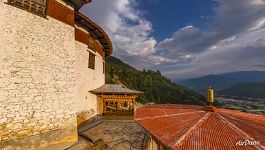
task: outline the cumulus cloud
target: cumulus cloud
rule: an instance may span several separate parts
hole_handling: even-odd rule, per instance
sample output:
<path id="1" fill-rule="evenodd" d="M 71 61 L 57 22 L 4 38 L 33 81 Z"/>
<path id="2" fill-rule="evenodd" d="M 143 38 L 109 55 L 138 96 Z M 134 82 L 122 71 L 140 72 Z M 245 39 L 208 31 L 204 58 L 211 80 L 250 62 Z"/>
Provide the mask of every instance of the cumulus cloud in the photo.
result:
<path id="1" fill-rule="evenodd" d="M 179 59 L 183 59 L 184 64 L 178 64 L 175 70 L 174 68 L 175 64 L 166 64 L 174 67 L 166 66 L 159 66 L 166 75 L 172 78 L 179 78 L 200 76 L 202 75 L 214 73 L 219 73 L 242 70 L 259 70 L 265 68 L 257 67 L 253 67 L 265 62 L 265 50 L 263 38 L 265 38 L 265 0 L 215 0 L 218 4 L 218 6 L 214 8 L 214 14 L 213 21 L 208 28 L 203 30 L 193 26 L 188 26 L 178 30 L 170 37 L 158 43 L 157 50 L 161 52 L 162 56 L 168 57 L 172 56 Z M 184 57 L 188 55 L 193 55 L 192 59 Z M 183 68 L 179 66 L 189 66 Z"/>
<path id="2" fill-rule="evenodd" d="M 199 76 L 214 73 L 219 73 L 243 70 L 265 70 L 262 64 L 265 64 L 265 8 L 265 0 L 212 0 L 218 3 L 213 9 L 214 14 L 207 28 L 202 29 L 195 26 L 187 26 L 177 30 L 172 36 L 158 42 L 151 36 L 152 28 L 152 24 L 144 17 L 143 13 L 137 8 L 137 0 L 96 0 L 82 8 L 81 12 L 88 16 L 94 20 L 105 29 L 110 36 L 114 46 L 114 55 L 120 58 L 126 62 L 140 69 L 147 68 L 160 70 L 166 75 L 171 78 L 186 78 Z"/>
<path id="3" fill-rule="evenodd" d="M 239 33 L 240 32 L 248 30 L 252 28 L 254 28 L 258 29 L 264 26 L 260 25 L 260 23 L 264 20 L 265 8 L 265 1 L 263 0 L 216 0 L 219 4 L 219 6 L 214 9 L 215 13 L 216 13 L 215 20 L 213 27 L 216 32 L 222 32 L 221 37 L 223 36 L 224 37 Z"/>
<path id="4" fill-rule="evenodd" d="M 80 11 L 87 16 L 91 18 L 101 26 L 102 26 L 109 35 L 111 39 L 114 46 L 114 55 L 125 60 L 129 63 L 140 68 L 145 68 L 140 64 L 138 65 L 134 63 L 134 57 L 146 57 L 145 61 L 146 60 L 150 60 L 149 56 L 153 54 L 155 51 L 156 40 L 150 35 L 152 31 L 152 25 L 149 21 L 144 18 L 143 14 L 140 10 L 136 9 L 137 3 L 135 0 L 97 0 L 84 6 Z"/>
<path id="5" fill-rule="evenodd" d="M 262 0 L 216 0 L 219 5 L 214 8 L 215 15 L 213 18 L 214 21 L 206 31 L 203 31 L 196 27 L 192 26 L 187 26 L 180 29 L 173 34 L 171 38 L 168 38 L 162 41 L 158 45 L 158 50 L 165 50 L 174 51 L 179 55 L 179 51 L 183 51 L 187 53 L 199 53 L 207 50 L 212 47 L 217 43 L 223 40 L 228 40 L 235 37 L 235 35 L 253 29 L 257 30 L 264 27 L 265 17 L 265 2 Z"/>
<path id="6" fill-rule="evenodd" d="M 171 38 L 167 38 L 159 43 L 157 47 L 157 50 L 164 51 L 170 51 L 170 52 L 166 54 L 171 54 L 168 56 L 172 56 L 176 57 L 176 55 L 187 55 L 194 53 L 198 53 L 204 51 L 208 46 L 212 45 L 212 39 L 208 38 L 210 37 L 210 33 L 207 33 L 202 31 L 198 28 L 193 26 L 186 26 L 179 30 L 174 33 Z M 175 54 L 175 55 L 172 55 L 172 52 L 176 53 Z"/>
<path id="7" fill-rule="evenodd" d="M 173 78 L 179 77 L 180 78 L 186 77 L 191 78 L 195 76 L 201 76 L 207 74 L 216 74 L 220 73 L 237 71 L 248 70 L 254 70 L 265 71 L 264 67 L 262 67 L 265 62 L 265 27 L 264 29 L 258 30 L 251 32 L 246 33 L 248 34 L 242 34 L 235 38 L 231 38 L 234 40 L 224 40 L 215 45 L 215 49 L 210 49 L 204 52 L 197 55 L 195 59 L 185 64 L 180 64 L 180 66 L 187 66 L 189 67 L 182 68 L 178 72 L 179 68 L 174 69 L 174 68 L 167 69 L 167 67 L 164 67 L 164 73 Z"/>

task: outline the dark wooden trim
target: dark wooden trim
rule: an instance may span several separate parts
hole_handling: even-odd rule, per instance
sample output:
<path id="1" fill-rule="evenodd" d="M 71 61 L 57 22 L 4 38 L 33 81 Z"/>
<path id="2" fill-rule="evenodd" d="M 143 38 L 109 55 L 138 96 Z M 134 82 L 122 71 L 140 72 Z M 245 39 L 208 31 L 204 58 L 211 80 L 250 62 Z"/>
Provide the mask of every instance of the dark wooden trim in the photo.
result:
<path id="1" fill-rule="evenodd" d="M 12 2 L 11 0 L 7 0 L 7 2 L 4 2 L 4 3 L 17 8 L 21 9 L 33 14 L 41 17 L 46 18 L 47 14 L 47 10 L 48 4 L 47 5 L 48 0 L 46 1 L 46 5 L 44 9 L 44 14 L 42 14 L 32 10 L 30 10 L 27 8 L 23 6 L 13 3 Z"/>
<path id="2" fill-rule="evenodd" d="M 74 9 L 77 13 L 81 7 L 86 4 L 91 2 L 91 0 L 66 0 L 66 1 L 71 3 L 72 5 L 73 3 Z"/>
<path id="3" fill-rule="evenodd" d="M 74 19 L 74 10 L 72 10 L 69 8 L 60 3 L 55 0 L 49 0 L 48 2 L 48 6 L 47 15 L 55 19 L 72 26 L 74 27 L 75 22 Z"/>
<path id="4" fill-rule="evenodd" d="M 93 53 L 89 51 L 89 55 L 88 64 L 88 68 L 95 70 L 95 63 L 96 65 L 95 60 L 96 55 Z"/>
<path id="5" fill-rule="evenodd" d="M 85 32 L 77 28 L 75 28 L 75 40 L 84 44 L 87 45 L 89 44 L 91 39 L 89 39 L 89 35 Z M 92 51 L 95 51 L 100 54 L 103 58 L 105 61 L 105 53 L 101 45 L 95 40 L 94 43 L 94 50 Z"/>
<path id="6" fill-rule="evenodd" d="M 89 39 L 88 34 L 83 31 L 79 29 L 75 28 L 75 40 L 87 45 L 88 45 L 89 41 Z"/>
<path id="7" fill-rule="evenodd" d="M 103 46 L 104 55 L 109 56 L 111 55 L 113 47 L 112 48 L 112 44 L 110 40 L 110 39 L 103 29 L 100 27 L 94 22 L 93 21 L 82 14 L 78 12 L 76 12 L 75 15 L 76 25 L 78 25 L 80 26 L 89 32 L 92 37 L 93 33 L 97 40 L 101 43 L 101 46 Z M 102 40 L 100 40 L 103 36 L 105 41 L 106 42 L 102 42 Z M 99 35 L 95 35 L 96 32 Z M 104 44 L 105 43 L 107 44 Z"/>
<path id="8" fill-rule="evenodd" d="M 100 44 L 96 41 L 95 42 L 94 46 L 95 48 L 95 49 L 103 58 L 105 61 L 105 54 L 104 50 Z"/>
<path id="9" fill-rule="evenodd" d="M 74 14 L 75 14 L 74 10 L 72 10 L 60 3 L 55 0 L 46 0 L 46 5 L 44 10 L 44 14 L 38 13 L 34 11 L 28 9 L 28 8 L 21 6 L 17 4 L 12 3 L 11 0 L 7 0 L 9 1 L 4 3 L 12 6 L 26 11 L 36 15 L 47 19 L 47 16 L 49 16 L 55 19 L 65 23 L 69 25 L 74 26 L 75 23 L 74 18 Z"/>
<path id="10" fill-rule="evenodd" d="M 103 66 L 103 74 L 105 74 L 105 61 L 102 62 Z"/>

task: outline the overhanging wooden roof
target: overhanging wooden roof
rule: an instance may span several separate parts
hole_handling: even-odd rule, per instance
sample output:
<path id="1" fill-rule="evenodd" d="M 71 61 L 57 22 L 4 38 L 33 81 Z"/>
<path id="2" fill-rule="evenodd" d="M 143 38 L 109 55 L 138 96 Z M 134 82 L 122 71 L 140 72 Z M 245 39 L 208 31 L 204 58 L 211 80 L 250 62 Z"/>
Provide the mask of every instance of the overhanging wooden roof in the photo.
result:
<path id="1" fill-rule="evenodd" d="M 89 91 L 90 92 L 94 94 L 143 94 L 143 92 L 129 89 L 119 84 L 104 84 L 104 85 L 96 89 Z"/>
<path id="2" fill-rule="evenodd" d="M 67 0 L 74 5 L 75 11 L 78 11 L 83 5 L 91 2 L 93 0 Z"/>
<path id="3" fill-rule="evenodd" d="M 108 36 L 101 27 L 100 27 L 90 19 L 85 16 L 82 14 L 78 12 L 76 12 L 75 15 L 75 19 L 76 25 L 80 26 L 85 29 L 93 36 L 98 40 L 103 47 L 104 51 L 106 55 L 106 56 L 110 56 L 112 54 L 112 50 L 113 50 L 112 44 L 109 37 Z"/>

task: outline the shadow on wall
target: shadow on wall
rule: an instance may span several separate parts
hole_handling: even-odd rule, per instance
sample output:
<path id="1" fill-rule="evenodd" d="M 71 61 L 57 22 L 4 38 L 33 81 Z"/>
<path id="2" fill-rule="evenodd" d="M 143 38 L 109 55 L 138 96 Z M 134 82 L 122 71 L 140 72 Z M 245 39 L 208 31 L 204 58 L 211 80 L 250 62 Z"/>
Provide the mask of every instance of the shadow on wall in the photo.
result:
<path id="1" fill-rule="evenodd" d="M 77 114 L 77 126 L 78 126 L 83 123 L 89 121 L 93 116 L 94 115 L 96 114 L 95 110 L 91 109 L 87 111 L 82 111 L 78 113 Z"/>

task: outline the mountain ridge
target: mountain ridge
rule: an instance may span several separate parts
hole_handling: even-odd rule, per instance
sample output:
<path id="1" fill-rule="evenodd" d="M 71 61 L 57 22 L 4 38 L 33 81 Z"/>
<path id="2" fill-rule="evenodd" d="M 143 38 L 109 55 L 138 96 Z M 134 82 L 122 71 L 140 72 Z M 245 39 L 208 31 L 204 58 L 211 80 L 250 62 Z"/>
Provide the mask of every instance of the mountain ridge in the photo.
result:
<path id="1" fill-rule="evenodd" d="M 246 83 L 261 82 L 265 82 L 265 71 L 238 71 L 240 72 L 235 72 L 219 74 L 209 75 L 197 78 L 189 79 L 179 82 L 180 84 L 188 87 L 198 92 L 202 92 L 206 91 L 209 86 L 211 86 L 217 90 L 218 91 L 220 91 L 230 87 L 236 84 L 241 83 Z"/>
<path id="2" fill-rule="evenodd" d="M 236 84 L 228 88 L 221 91 L 220 90 L 220 94 L 228 96 L 236 96 L 252 98 L 265 98 L 265 82 L 263 83 L 242 83 Z"/>

